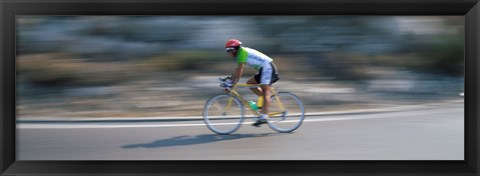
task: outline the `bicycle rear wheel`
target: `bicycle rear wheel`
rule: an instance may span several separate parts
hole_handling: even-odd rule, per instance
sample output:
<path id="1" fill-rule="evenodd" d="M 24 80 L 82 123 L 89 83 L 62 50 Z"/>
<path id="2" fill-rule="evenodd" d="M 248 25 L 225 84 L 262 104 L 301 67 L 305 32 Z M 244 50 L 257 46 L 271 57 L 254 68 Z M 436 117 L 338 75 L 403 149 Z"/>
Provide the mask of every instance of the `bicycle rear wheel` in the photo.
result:
<path id="1" fill-rule="evenodd" d="M 228 94 L 221 94 L 213 97 L 209 99 L 206 103 L 204 107 L 203 115 L 204 121 L 209 129 L 214 132 L 218 134 L 224 135 L 232 133 L 238 130 L 244 120 L 244 109 L 243 105 L 239 99 L 235 97 L 233 97 Z"/>
<path id="2" fill-rule="evenodd" d="M 302 102 L 297 96 L 292 93 L 288 92 L 278 92 L 277 97 L 273 96 L 271 99 L 271 104 L 269 108 L 269 111 L 271 115 L 268 120 L 269 127 L 276 131 L 283 133 L 287 133 L 292 132 L 299 128 L 303 121 L 305 117 L 305 110 Z M 280 101 L 277 100 L 280 99 Z"/>

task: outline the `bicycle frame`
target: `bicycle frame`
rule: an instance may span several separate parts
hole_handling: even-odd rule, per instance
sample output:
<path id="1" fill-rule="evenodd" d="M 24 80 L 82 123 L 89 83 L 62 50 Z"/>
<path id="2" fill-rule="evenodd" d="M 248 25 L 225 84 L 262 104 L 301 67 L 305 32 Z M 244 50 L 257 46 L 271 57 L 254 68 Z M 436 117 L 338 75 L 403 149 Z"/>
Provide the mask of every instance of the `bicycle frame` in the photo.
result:
<path id="1" fill-rule="evenodd" d="M 237 97 L 244 105 L 244 106 L 249 108 L 253 113 L 255 115 L 259 116 L 260 114 L 259 112 L 255 110 L 249 105 L 247 100 L 246 100 L 236 91 L 237 87 L 249 87 L 260 86 L 260 84 L 235 84 L 229 92 L 230 96 L 233 97 Z M 282 112 L 271 112 L 267 115 L 272 116 L 282 114 L 285 112 L 285 109 L 276 91 L 273 87 L 274 86 L 270 86 L 270 90 L 272 95 L 274 96 L 281 111 Z M 230 107 L 231 107 L 233 99 L 231 97 L 228 101 L 226 108 L 227 111 Z"/>

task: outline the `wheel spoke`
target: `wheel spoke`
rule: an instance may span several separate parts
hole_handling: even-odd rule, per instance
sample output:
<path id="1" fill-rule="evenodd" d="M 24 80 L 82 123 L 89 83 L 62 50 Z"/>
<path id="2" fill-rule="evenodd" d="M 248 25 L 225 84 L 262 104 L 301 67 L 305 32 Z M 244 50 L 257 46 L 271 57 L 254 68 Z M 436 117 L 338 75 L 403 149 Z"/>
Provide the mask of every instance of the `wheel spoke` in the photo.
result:
<path id="1" fill-rule="evenodd" d="M 235 132 L 239 128 L 243 121 L 244 112 L 243 107 L 240 101 L 236 98 L 225 94 L 221 94 L 213 97 L 205 103 L 204 112 L 204 121 L 209 129 L 214 132 L 220 134 L 229 134 Z"/>
<path id="2" fill-rule="evenodd" d="M 303 105 L 301 101 L 298 97 L 291 93 L 285 92 L 281 92 L 276 95 L 278 96 L 271 99 L 271 110 L 281 113 L 271 113 L 275 115 L 271 116 L 269 126 L 273 129 L 279 132 L 291 132 L 295 130 L 300 126 L 304 119 L 304 115 L 305 113 Z"/>

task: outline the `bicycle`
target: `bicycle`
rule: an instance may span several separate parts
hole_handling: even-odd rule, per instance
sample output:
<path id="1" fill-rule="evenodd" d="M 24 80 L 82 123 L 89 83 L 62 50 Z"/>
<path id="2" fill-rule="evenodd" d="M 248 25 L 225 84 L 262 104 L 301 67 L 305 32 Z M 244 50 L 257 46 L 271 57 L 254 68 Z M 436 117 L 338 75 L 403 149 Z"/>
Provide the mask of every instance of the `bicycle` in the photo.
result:
<path id="1" fill-rule="evenodd" d="M 237 131 L 244 122 L 245 118 L 245 107 L 248 107 L 252 112 L 254 116 L 252 119 L 254 123 L 260 114 L 257 110 L 250 106 L 248 101 L 237 91 L 237 87 L 250 87 L 259 86 L 259 84 L 242 84 L 228 85 L 227 78 L 218 78 L 221 82 L 221 87 L 229 89 L 225 93 L 213 96 L 205 104 L 203 114 L 204 121 L 209 129 L 217 134 L 226 135 Z M 281 133 L 291 133 L 300 127 L 305 117 L 305 111 L 303 103 L 295 94 L 288 92 L 277 92 L 271 85 L 271 103 L 269 107 L 269 118 L 267 119 L 269 128 Z"/>

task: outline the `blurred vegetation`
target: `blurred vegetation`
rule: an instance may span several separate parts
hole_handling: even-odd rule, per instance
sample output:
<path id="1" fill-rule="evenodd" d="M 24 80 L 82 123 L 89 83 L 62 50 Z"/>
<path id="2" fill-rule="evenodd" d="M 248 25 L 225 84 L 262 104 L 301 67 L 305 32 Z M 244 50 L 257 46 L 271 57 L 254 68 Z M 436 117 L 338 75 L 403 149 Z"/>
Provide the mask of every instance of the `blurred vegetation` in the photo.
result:
<path id="1" fill-rule="evenodd" d="M 295 16 L 288 16 L 280 18 L 267 16 L 237 17 L 195 17 L 191 16 L 179 17 L 119 17 L 115 16 L 93 17 L 20 17 L 17 32 L 18 64 L 21 81 L 50 85 L 71 84 L 77 85 L 102 84 L 111 84 L 132 79 L 157 72 L 168 72 L 174 74 L 189 72 L 197 72 L 201 74 L 230 74 L 236 64 L 223 50 L 223 43 L 230 38 L 240 38 L 247 46 L 258 49 L 280 62 L 289 62 L 280 68 L 281 73 L 302 74 L 308 77 L 334 77 L 339 80 L 363 80 L 372 78 L 371 70 L 380 67 L 411 70 L 417 72 L 446 74 L 456 76 L 463 76 L 463 55 L 464 41 L 462 17 L 411 17 L 313 16 L 309 17 Z M 302 64 L 294 69 L 294 64 Z"/>
<path id="2" fill-rule="evenodd" d="M 423 51 L 422 56 L 428 61 L 420 66 L 418 70 L 433 70 L 437 69 L 449 74 L 456 75 L 464 75 L 464 45 L 463 32 L 458 35 L 442 35 L 438 36 L 442 41 L 435 44 L 424 52 Z"/>
<path id="3" fill-rule="evenodd" d="M 46 85 L 58 85 L 71 84 L 75 85 L 106 84 L 110 84 L 122 81 L 123 80 L 129 79 L 136 73 L 132 71 L 132 66 L 126 63 L 115 62 L 105 63 L 86 62 L 69 54 L 61 53 L 52 53 L 50 54 L 40 54 L 28 55 L 17 57 L 17 75 L 31 82 Z"/>
<path id="4" fill-rule="evenodd" d="M 146 59 L 143 63 L 150 67 L 154 70 L 165 71 L 177 71 L 196 70 L 200 71 L 207 70 L 213 65 L 217 62 L 221 62 L 226 59 L 214 53 L 206 51 L 198 51 L 178 51 L 170 52 L 167 54 L 156 55 L 152 57 Z"/>

